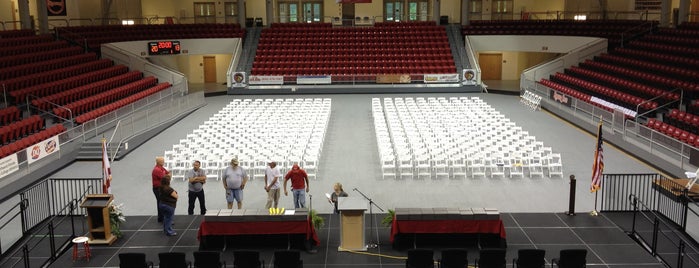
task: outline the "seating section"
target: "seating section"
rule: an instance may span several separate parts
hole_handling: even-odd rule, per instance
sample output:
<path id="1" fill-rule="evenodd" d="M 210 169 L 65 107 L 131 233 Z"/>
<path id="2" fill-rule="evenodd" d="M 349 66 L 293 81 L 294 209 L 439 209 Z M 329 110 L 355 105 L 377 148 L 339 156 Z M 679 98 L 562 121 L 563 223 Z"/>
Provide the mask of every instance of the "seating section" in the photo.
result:
<path id="1" fill-rule="evenodd" d="M 62 27 L 56 28 L 57 35 L 61 38 L 73 41 L 81 44 L 86 41 L 88 48 L 94 51 L 99 51 L 101 44 L 117 42 L 143 40 L 164 40 L 171 39 L 175 40 L 184 39 L 211 38 L 243 38 L 246 32 L 237 24 L 200 23 L 198 24 L 160 24 L 118 25 L 81 26 L 71 27 Z"/>
<path id="2" fill-rule="evenodd" d="M 6 145 L 0 147 L 0 158 L 5 157 L 28 148 L 32 145 L 56 135 L 57 135 L 67 130 L 63 125 L 58 124 L 51 127 L 32 134 L 24 137 L 20 139 Z"/>
<path id="3" fill-rule="evenodd" d="M 535 138 L 477 97 L 441 97 L 439 98 L 396 98 L 372 99 L 372 110 L 382 170 L 384 178 L 403 179 L 438 179 L 474 177 L 525 177 L 539 177 L 557 175 L 562 175 L 562 165 L 560 156 Z"/>
<path id="4" fill-rule="evenodd" d="M 34 35 L 32 31 L 25 33 L 1 31 L 0 36 L 0 84 L 3 88 L 6 109 L 0 109 L 0 119 L 2 123 L 0 130 L 0 140 L 4 146 L 2 156 L 8 156 L 57 133 L 65 129 L 56 118 L 75 119 L 75 123 L 81 124 L 155 93 L 171 87 L 169 83 L 158 84 L 154 77 L 143 78 L 143 73 L 136 71 L 129 72 L 127 67 L 122 65 L 115 66 L 111 59 L 98 59 L 96 53 L 85 53 L 83 48 L 69 45 L 68 41 L 56 41 L 52 35 Z M 53 123 L 60 123 L 44 130 L 45 119 L 35 113 L 44 115 L 53 111 Z"/>
<path id="5" fill-rule="evenodd" d="M 332 81 L 357 80 L 374 82 L 378 74 L 410 74 L 413 80 L 423 80 L 423 74 L 457 73 L 445 29 L 432 22 L 410 23 L 377 23 L 372 27 L 334 27 L 329 23 L 300 24 L 296 23 L 282 24 L 277 23 L 262 31 L 252 69 L 250 75 L 262 75 L 285 76 L 285 81 L 295 81 L 297 75 L 332 75 Z"/>
<path id="6" fill-rule="evenodd" d="M 699 124 L 699 79 L 699 52 L 697 40 L 699 40 L 699 28 L 690 26 L 671 28 L 659 28 L 652 34 L 647 34 L 627 43 L 624 47 L 614 48 L 608 53 L 603 53 L 576 66 L 569 67 L 564 73 L 558 73 L 547 79 L 543 79 L 540 83 L 563 93 L 597 105 L 611 111 L 611 107 L 620 106 L 633 112 L 627 115 L 634 116 L 636 107 L 647 117 L 655 118 L 658 113 L 663 114 L 664 122 L 653 119 L 648 120 L 647 126 L 681 142 L 696 146 L 692 135 L 696 135 Z M 686 112 L 668 108 L 677 107 L 681 103 L 686 105 Z M 600 106 L 600 100 L 606 103 Z"/>
<path id="7" fill-rule="evenodd" d="M 462 35 L 545 35 L 568 36 L 589 36 L 607 38 L 609 43 L 610 47 L 616 47 L 620 45 L 623 37 L 629 38 L 637 35 L 653 27 L 656 22 L 652 22 L 637 20 L 585 20 L 581 21 L 573 20 L 480 20 L 482 21 L 475 20 L 462 27 Z M 638 27 L 642 25 L 646 27 Z"/>
<path id="8" fill-rule="evenodd" d="M 0 31 L 0 44 L 2 44 L 2 39 L 11 39 L 20 38 L 31 37 L 35 35 L 34 30 L 32 29 L 24 29 L 20 30 L 10 30 Z"/>
<path id="9" fill-rule="evenodd" d="M 330 116 L 331 100 L 319 98 L 290 99 L 236 99 L 175 145 L 164 153 L 166 168 L 172 172 L 174 178 L 184 178 L 184 172 L 189 169 L 193 160 L 199 160 L 207 172 L 217 174 L 228 166 L 232 158 L 238 157 L 240 166 L 246 168 L 250 179 L 263 178 L 268 160 L 276 161 L 281 172 L 286 172 L 295 162 L 305 169 L 310 179 L 314 179 L 317 173 L 325 135 Z"/>

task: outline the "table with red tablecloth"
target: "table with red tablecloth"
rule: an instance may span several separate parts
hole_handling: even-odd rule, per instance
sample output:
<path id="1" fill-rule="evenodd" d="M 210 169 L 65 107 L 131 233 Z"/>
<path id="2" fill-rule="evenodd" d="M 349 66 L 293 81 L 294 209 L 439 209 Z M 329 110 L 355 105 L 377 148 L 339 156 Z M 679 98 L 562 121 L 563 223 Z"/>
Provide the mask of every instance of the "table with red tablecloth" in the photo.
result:
<path id="1" fill-rule="evenodd" d="M 288 234 L 304 234 L 307 240 L 312 241 L 313 245 L 319 245 L 320 241 L 314 228 L 310 220 L 298 221 L 247 221 L 237 222 L 215 221 L 209 221 L 203 220 L 198 231 L 198 237 L 211 236 L 225 236 L 248 235 L 265 235 Z"/>
<path id="2" fill-rule="evenodd" d="M 394 218 L 391 229 L 390 240 L 392 244 L 397 236 L 403 234 L 487 234 L 498 235 L 504 244 L 506 237 L 504 225 L 500 219 L 490 220 L 464 220 L 460 219 L 450 220 L 399 220 Z"/>

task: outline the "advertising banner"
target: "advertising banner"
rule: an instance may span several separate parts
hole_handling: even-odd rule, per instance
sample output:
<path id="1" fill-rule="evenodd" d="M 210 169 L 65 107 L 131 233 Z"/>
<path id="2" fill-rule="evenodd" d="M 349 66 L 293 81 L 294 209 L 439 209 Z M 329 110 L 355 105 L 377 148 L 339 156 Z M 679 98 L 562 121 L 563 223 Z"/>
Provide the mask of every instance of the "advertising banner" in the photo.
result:
<path id="1" fill-rule="evenodd" d="M 424 77 L 424 83 L 452 83 L 459 82 L 459 75 L 457 74 L 425 74 Z"/>
<path id="2" fill-rule="evenodd" d="M 248 83 L 251 85 L 282 85 L 284 82 L 284 77 L 282 76 L 264 76 L 251 75 L 248 79 Z"/>
<path id="3" fill-rule="evenodd" d="M 60 148 L 58 136 L 57 135 L 50 138 L 40 142 L 27 148 L 26 151 L 28 164 L 31 164 L 53 153 L 57 152 Z"/>
<path id="4" fill-rule="evenodd" d="M 549 95 L 550 99 L 551 99 L 559 103 L 566 105 L 566 106 L 571 107 L 571 101 L 570 97 L 560 92 L 553 90 L 551 90 Z"/>
<path id="5" fill-rule="evenodd" d="M 411 83 L 411 79 L 410 75 L 406 74 L 384 74 L 382 75 L 377 75 L 376 78 L 376 83 L 381 84 L 394 84 L 407 83 Z"/>
<path id="6" fill-rule="evenodd" d="M 10 155 L 1 159 L 0 160 L 0 178 L 4 177 L 15 172 L 19 170 L 18 163 L 17 155 L 18 154 L 14 153 Z"/>
<path id="7" fill-rule="evenodd" d="M 331 84 L 331 76 L 327 75 L 319 75 L 315 76 L 297 76 L 297 84 Z"/>

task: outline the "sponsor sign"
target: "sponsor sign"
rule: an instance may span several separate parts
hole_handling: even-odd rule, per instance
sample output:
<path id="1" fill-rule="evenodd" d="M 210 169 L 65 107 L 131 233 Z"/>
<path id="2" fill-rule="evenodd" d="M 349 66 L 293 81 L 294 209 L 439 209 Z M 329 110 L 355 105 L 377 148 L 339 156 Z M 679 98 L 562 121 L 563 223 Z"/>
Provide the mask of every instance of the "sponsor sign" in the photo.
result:
<path id="1" fill-rule="evenodd" d="M 232 74 L 232 80 L 231 78 L 232 83 L 232 87 L 237 88 L 243 88 L 247 86 L 246 83 L 246 76 L 245 72 L 236 72 Z"/>
<path id="2" fill-rule="evenodd" d="M 264 76 L 250 75 L 248 79 L 248 83 L 251 85 L 282 85 L 284 82 L 283 76 Z"/>
<path id="3" fill-rule="evenodd" d="M 31 164 L 55 152 L 59 151 L 59 141 L 57 135 L 38 143 L 31 146 L 26 149 L 27 159 L 28 164 Z"/>
<path id="4" fill-rule="evenodd" d="M 320 75 L 316 76 L 297 76 L 297 84 L 331 84 L 331 76 L 327 75 Z"/>
<path id="5" fill-rule="evenodd" d="M 564 94 L 560 92 L 553 90 L 551 90 L 549 95 L 550 99 L 551 99 L 557 102 L 565 105 L 569 107 L 571 107 L 572 103 L 571 102 L 571 97 Z"/>
<path id="6" fill-rule="evenodd" d="M 476 74 L 475 70 L 471 69 L 463 69 L 462 78 L 462 84 L 465 85 L 477 85 L 477 81 Z"/>
<path id="7" fill-rule="evenodd" d="M 66 6 L 66 0 L 46 0 L 47 14 L 47 16 L 65 16 L 67 15 Z"/>
<path id="8" fill-rule="evenodd" d="M 457 74 L 425 74 L 424 77 L 424 83 L 452 83 L 459 82 L 459 75 Z"/>
<path id="9" fill-rule="evenodd" d="M 407 83 L 411 83 L 411 79 L 410 75 L 406 74 L 384 74 L 382 75 L 377 75 L 376 78 L 376 83 L 379 84 L 394 84 Z"/>
<path id="10" fill-rule="evenodd" d="M 591 102 L 599 104 L 605 107 L 611 108 L 612 110 L 616 110 L 620 111 L 626 115 L 631 117 L 635 117 L 637 113 L 634 111 L 624 107 L 618 105 L 599 98 L 592 96 L 590 100 Z"/>
<path id="11" fill-rule="evenodd" d="M 17 155 L 18 154 L 14 153 L 9 156 L 0 159 L 0 178 L 4 177 L 15 172 L 19 170 L 18 163 Z"/>

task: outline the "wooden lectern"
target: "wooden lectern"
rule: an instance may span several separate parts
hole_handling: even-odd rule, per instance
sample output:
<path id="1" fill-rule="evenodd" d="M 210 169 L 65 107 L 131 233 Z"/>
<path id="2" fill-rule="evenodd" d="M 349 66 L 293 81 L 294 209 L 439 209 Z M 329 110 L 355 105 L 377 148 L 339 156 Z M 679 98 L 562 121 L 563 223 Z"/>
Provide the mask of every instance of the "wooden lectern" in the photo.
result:
<path id="1" fill-rule="evenodd" d="M 366 251 L 367 247 L 365 241 L 365 219 L 364 214 L 367 209 L 367 202 L 365 199 L 356 197 L 338 197 L 338 209 L 341 215 L 341 241 L 337 251 Z"/>
<path id="2" fill-rule="evenodd" d="M 88 243 L 93 244 L 106 244 L 110 245 L 117 239 L 111 232 L 111 228 L 109 211 L 109 207 L 111 204 L 114 196 L 110 194 L 88 194 L 80 205 L 82 208 L 86 208 L 88 221 L 89 239 Z"/>

